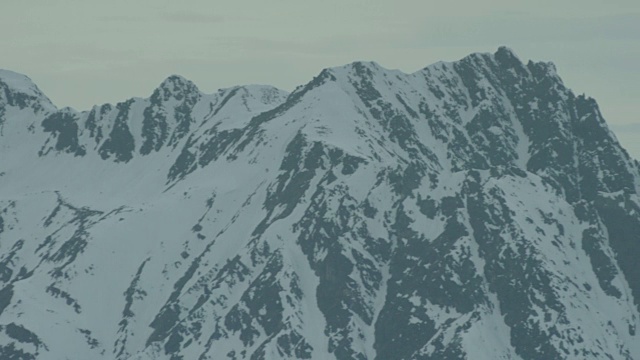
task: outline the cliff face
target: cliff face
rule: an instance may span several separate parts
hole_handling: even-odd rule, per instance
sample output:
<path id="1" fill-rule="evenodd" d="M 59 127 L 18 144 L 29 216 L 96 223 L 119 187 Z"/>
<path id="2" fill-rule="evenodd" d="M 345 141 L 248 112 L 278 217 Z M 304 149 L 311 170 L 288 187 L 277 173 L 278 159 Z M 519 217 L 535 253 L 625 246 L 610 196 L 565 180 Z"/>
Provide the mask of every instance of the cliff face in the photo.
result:
<path id="1" fill-rule="evenodd" d="M 509 49 L 501 48 L 494 54 L 473 54 L 457 62 L 435 64 L 413 74 L 387 70 L 374 63 L 359 62 L 326 70 L 290 94 L 268 86 L 241 86 L 203 95 L 192 82 L 177 76 L 168 77 L 147 99 L 136 98 L 83 112 L 55 108 L 27 77 L 2 70 L 0 79 L 0 355 L 19 358 L 166 359 L 531 359 L 640 358 L 640 265 L 640 169 L 611 134 L 594 100 L 567 90 L 551 63 L 522 63 Z"/>

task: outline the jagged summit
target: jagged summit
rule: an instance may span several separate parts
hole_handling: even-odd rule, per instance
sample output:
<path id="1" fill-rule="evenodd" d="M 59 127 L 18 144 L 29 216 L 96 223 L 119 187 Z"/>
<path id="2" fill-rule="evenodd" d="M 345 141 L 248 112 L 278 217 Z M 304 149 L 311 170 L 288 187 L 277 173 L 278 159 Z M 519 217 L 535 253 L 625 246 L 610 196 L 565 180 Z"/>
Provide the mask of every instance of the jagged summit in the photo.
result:
<path id="1" fill-rule="evenodd" d="M 373 71 L 388 71 L 390 70 L 385 68 L 376 62 L 374 61 L 354 61 L 354 62 L 341 66 L 334 67 L 328 69 L 333 69 L 334 71 L 338 71 L 347 69 L 352 70 L 350 69 L 365 68 L 370 69 Z"/>
<path id="2" fill-rule="evenodd" d="M 499 46 L 497 50 L 494 55 L 497 57 L 515 58 L 516 59 L 521 62 L 518 57 L 514 50 L 507 46 Z"/>
<path id="3" fill-rule="evenodd" d="M 457 61 L 449 62 L 439 61 L 433 64 L 427 65 L 422 69 L 413 73 L 418 73 L 424 69 L 435 68 L 457 63 L 468 61 L 471 59 L 499 59 L 500 63 L 506 66 L 512 66 L 518 64 L 523 67 L 525 65 L 514 50 L 506 46 L 500 46 L 495 53 L 485 52 L 479 52 L 470 54 Z M 374 61 L 355 61 L 348 64 L 323 69 L 321 72 L 347 72 L 353 69 L 369 69 L 374 72 L 377 71 L 399 73 L 406 75 L 410 75 L 411 73 L 406 73 L 401 70 L 387 68 Z M 548 62 L 546 63 L 551 65 L 554 63 Z"/>
<path id="4" fill-rule="evenodd" d="M 191 81 L 179 75 L 171 75 L 164 80 L 154 91 L 152 97 L 159 96 L 165 101 L 166 101 L 172 98 L 178 100 L 183 100 L 187 96 L 195 96 L 200 94 L 198 87 Z"/>
<path id="5" fill-rule="evenodd" d="M 34 84 L 30 78 L 25 75 L 17 73 L 12 71 L 0 69 L 0 106 L 14 106 L 23 109 L 29 107 L 36 111 L 46 111 L 55 109 L 55 107 L 49 98 L 42 93 L 38 87 Z"/>
<path id="6" fill-rule="evenodd" d="M 37 112 L 13 106 L 2 107 L 12 126 L 0 135 L 0 359 L 77 358 L 129 360 L 166 359 L 377 359 L 382 360 L 471 359 L 483 360 L 596 359 L 628 360 L 640 358 L 640 168 L 609 131 L 595 100 L 575 94 L 564 85 L 549 62 L 522 62 L 511 50 L 500 48 L 495 53 L 475 54 L 454 62 L 437 63 L 410 74 L 363 61 L 325 70 L 290 94 L 269 86 L 237 86 L 204 95 L 187 79 L 171 76 L 148 98 L 136 98 L 79 112 L 69 108 Z"/>
<path id="7" fill-rule="evenodd" d="M 180 100 L 187 94 L 193 95 L 201 93 L 196 84 L 192 81 L 180 75 L 175 74 L 169 76 L 159 84 L 152 94 L 156 93 L 165 101 L 174 98 Z M 28 95 L 42 97 L 49 100 L 26 75 L 20 74 L 12 71 L 0 69 L 0 79 L 8 89 Z M 367 69 L 367 72 L 398 73 L 409 75 L 399 70 L 395 70 L 385 68 L 375 61 L 355 61 L 345 65 L 326 68 L 320 73 L 341 73 L 348 72 L 359 69 Z M 521 60 L 511 48 L 502 45 L 494 54 L 490 53 L 474 53 L 467 56 L 459 61 L 453 63 L 458 63 L 467 59 L 490 57 L 500 58 L 502 63 L 508 66 L 509 61 L 522 64 Z M 268 85 L 255 85 L 241 85 L 236 87 L 246 88 L 249 92 L 253 89 L 260 92 L 266 88 L 272 88 L 281 92 L 284 91 Z M 555 73 L 555 67 L 552 62 L 542 63 L 536 63 L 530 62 L 531 64 L 542 65 L 549 68 Z M 428 65 L 423 69 L 435 68 L 453 62 L 438 62 L 434 64 Z M 423 70 L 419 70 L 415 72 L 418 73 Z"/>
<path id="8" fill-rule="evenodd" d="M 43 96 L 42 92 L 40 91 L 30 78 L 25 75 L 14 72 L 8 70 L 0 69 L 0 81 L 5 89 L 25 94 L 25 95 L 34 97 Z"/>

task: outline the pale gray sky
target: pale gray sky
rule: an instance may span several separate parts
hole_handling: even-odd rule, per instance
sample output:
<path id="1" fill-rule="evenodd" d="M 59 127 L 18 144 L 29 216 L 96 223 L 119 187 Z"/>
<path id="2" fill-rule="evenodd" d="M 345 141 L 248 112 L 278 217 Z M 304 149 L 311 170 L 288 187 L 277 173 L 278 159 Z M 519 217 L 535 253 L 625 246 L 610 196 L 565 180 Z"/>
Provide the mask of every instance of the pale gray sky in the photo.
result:
<path id="1" fill-rule="evenodd" d="M 537 0 L 448 1 L 442 0 L 328 0 L 320 1 L 292 0 L 238 0 L 234 1 L 194 0 L 173 1 L 161 0 L 110 1 L 80 0 L 0 1 L 0 67 L 27 74 L 59 107 L 70 106 L 83 110 L 97 103 L 121 101 L 132 96 L 147 96 L 169 74 L 180 74 L 194 81 L 203 92 L 214 92 L 219 88 L 251 83 L 269 84 L 288 90 L 307 82 L 323 68 L 349 63 L 356 60 L 374 60 L 383 66 L 412 72 L 439 60 L 456 60 L 472 52 L 494 52 L 499 45 L 508 45 L 524 60 L 553 60 L 566 84 L 577 93 L 584 93 L 597 99 L 605 116 L 625 146 L 636 158 L 640 158 L 640 117 L 637 106 L 640 90 L 640 0 Z"/>

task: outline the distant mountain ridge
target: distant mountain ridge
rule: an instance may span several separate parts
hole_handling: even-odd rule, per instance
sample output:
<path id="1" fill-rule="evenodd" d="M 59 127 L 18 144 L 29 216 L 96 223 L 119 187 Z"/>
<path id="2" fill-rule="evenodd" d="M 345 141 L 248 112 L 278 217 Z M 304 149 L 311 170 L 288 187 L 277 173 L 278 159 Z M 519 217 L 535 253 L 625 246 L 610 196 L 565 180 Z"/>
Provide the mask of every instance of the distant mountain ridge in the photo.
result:
<path id="1" fill-rule="evenodd" d="M 58 109 L 26 76 L 0 69 L 0 358 L 15 359 L 411 359 L 640 359 L 640 166 L 618 143 L 593 99 L 569 91 L 550 62 L 523 62 L 509 49 L 503 46 L 494 53 L 472 54 L 454 63 L 439 62 L 409 75 L 369 61 L 322 70 L 313 80 L 289 93 L 270 86 L 237 86 L 206 95 L 188 80 L 176 75 L 166 78 L 149 98 L 133 98 L 115 105 L 105 104 L 80 112 L 70 108 Z"/>

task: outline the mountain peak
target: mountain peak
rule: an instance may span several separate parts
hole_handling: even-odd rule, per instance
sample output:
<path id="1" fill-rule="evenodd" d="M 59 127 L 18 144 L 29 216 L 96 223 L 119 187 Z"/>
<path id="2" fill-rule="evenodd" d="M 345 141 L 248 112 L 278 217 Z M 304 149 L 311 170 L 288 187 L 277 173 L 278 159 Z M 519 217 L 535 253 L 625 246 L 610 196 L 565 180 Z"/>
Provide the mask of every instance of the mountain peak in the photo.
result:
<path id="1" fill-rule="evenodd" d="M 33 95 L 38 95 L 39 91 L 33 82 L 28 76 L 8 70 L 0 69 L 0 83 L 2 83 L 16 91 L 20 91 L 26 94 Z"/>
<path id="2" fill-rule="evenodd" d="M 180 75 L 176 74 L 169 75 L 166 79 L 161 82 L 160 87 L 169 86 L 169 85 L 180 86 L 188 86 L 189 84 L 193 84 L 192 81 Z"/>
<path id="3" fill-rule="evenodd" d="M 500 46 L 495 53 L 494 56 L 499 57 L 511 59 L 515 59 L 521 62 L 514 50 L 506 46 Z"/>
<path id="4" fill-rule="evenodd" d="M 0 95 L 0 99 L 5 101 L 12 106 L 17 106 L 21 108 L 27 107 L 32 101 L 37 99 L 40 104 L 46 107 L 54 107 L 49 98 L 40 91 L 40 90 L 28 76 L 8 70 L 0 69 L 0 89 L 5 90 Z"/>
<path id="5" fill-rule="evenodd" d="M 525 65 L 513 50 L 505 46 L 501 46 L 493 55 L 494 60 L 503 67 L 519 73 L 524 76 L 529 73 Z"/>
<path id="6" fill-rule="evenodd" d="M 376 62 L 374 61 L 355 61 L 349 64 L 352 67 L 365 67 L 373 69 L 378 69 L 382 67 Z"/>
<path id="7" fill-rule="evenodd" d="M 174 74 L 166 78 L 158 87 L 154 92 L 154 96 L 157 92 L 165 101 L 171 98 L 182 100 L 186 96 L 190 94 L 199 94 L 200 91 L 196 85 L 191 81 L 179 75 Z"/>
<path id="8" fill-rule="evenodd" d="M 323 78 L 330 75 L 345 74 L 351 73 L 362 74 L 366 73 L 371 74 L 377 72 L 381 70 L 386 70 L 381 65 L 374 61 L 355 61 L 350 63 L 338 66 L 331 67 L 325 68 L 319 73 L 318 78 Z"/>

